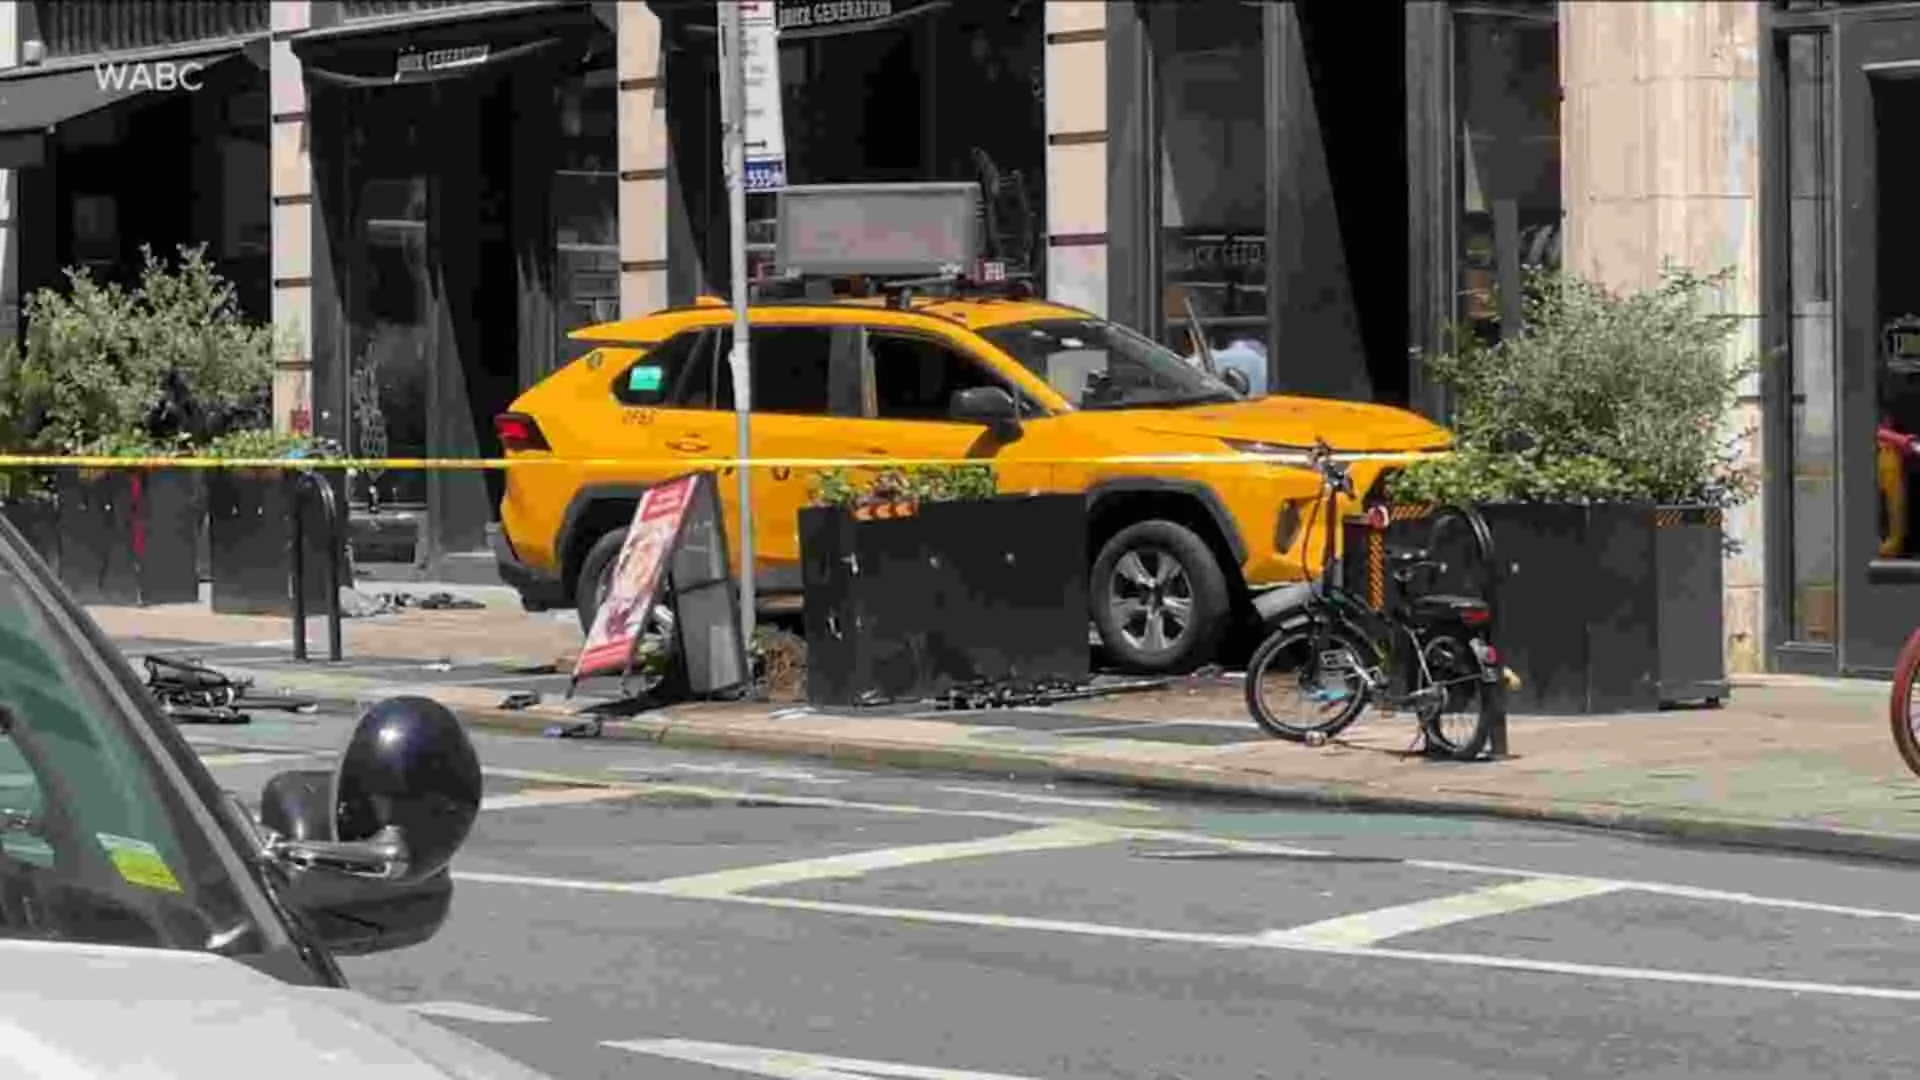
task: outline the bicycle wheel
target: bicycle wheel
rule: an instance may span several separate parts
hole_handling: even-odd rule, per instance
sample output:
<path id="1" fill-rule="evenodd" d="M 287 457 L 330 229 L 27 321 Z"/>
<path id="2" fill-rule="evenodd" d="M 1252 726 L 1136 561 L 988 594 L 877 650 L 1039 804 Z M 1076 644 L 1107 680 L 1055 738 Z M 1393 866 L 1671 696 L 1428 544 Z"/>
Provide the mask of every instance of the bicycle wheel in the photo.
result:
<path id="1" fill-rule="evenodd" d="M 1452 636 L 1440 636 L 1430 639 L 1422 649 L 1431 679 L 1443 691 L 1432 706 L 1416 710 L 1430 752 L 1457 761 L 1470 761 L 1482 755 L 1495 724 L 1505 713 L 1506 701 L 1503 684 L 1482 680 L 1480 665 L 1466 643 Z"/>
<path id="2" fill-rule="evenodd" d="M 1920 732 L 1915 732 L 1915 724 L 1920 717 L 1916 715 L 1914 696 L 1920 687 L 1920 630 L 1916 630 L 1904 644 L 1897 661 L 1890 705 L 1890 719 L 1894 741 L 1901 756 L 1911 771 L 1920 774 Z"/>
<path id="3" fill-rule="evenodd" d="M 1361 672 L 1374 666 L 1371 644 L 1341 627 L 1333 627 L 1317 645 L 1314 630 L 1276 632 L 1260 645 L 1248 663 L 1245 686 L 1246 703 L 1254 719 L 1270 735 L 1302 743 L 1314 734 L 1330 738 L 1354 723 L 1371 699 L 1371 687 Z"/>

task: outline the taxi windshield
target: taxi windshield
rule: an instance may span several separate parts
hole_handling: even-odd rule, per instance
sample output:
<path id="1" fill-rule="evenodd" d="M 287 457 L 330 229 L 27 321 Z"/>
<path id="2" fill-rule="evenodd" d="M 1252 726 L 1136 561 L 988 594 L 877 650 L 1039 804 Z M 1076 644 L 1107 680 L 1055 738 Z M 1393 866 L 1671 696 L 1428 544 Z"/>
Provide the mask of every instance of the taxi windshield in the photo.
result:
<path id="1" fill-rule="evenodd" d="M 133 728 L 142 718 L 116 695 L 105 660 L 60 610 L 48 605 L 14 551 L 0 553 L 0 938 L 234 952 L 261 950 L 270 920 L 256 918 L 234 850 L 220 850 L 207 805 L 191 806 L 193 791 L 163 773 L 155 748 Z"/>
<path id="2" fill-rule="evenodd" d="M 979 330 L 980 335 L 1044 380 L 1076 408 L 1087 410 L 1213 404 L 1238 400 L 1238 395 L 1226 384 L 1210 376 L 1169 349 L 1129 329 L 1104 320 L 1063 318 L 1013 323 Z"/>

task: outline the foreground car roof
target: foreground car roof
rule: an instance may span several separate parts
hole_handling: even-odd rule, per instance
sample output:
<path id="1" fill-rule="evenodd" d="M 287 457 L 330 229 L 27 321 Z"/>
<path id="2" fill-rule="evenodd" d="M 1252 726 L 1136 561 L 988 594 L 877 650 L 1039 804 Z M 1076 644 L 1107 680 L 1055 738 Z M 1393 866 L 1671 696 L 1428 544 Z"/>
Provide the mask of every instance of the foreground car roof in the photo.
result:
<path id="1" fill-rule="evenodd" d="M 0 1075 L 75 1078 L 135 1075 L 165 1080 L 272 1075 L 278 1080 L 371 1075 L 400 1080 L 548 1080 L 534 1071 L 409 1013 L 349 991 L 289 986 L 232 960 L 206 953 L 0 940 Z"/>

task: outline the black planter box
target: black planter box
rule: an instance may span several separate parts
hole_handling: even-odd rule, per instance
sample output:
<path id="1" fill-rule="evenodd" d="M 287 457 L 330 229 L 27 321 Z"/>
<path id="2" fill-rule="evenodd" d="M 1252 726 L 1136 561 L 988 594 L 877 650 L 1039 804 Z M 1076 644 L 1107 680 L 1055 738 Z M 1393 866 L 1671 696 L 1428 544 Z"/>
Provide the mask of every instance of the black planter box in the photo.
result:
<path id="1" fill-rule="evenodd" d="M 208 475 L 208 555 L 213 611 L 223 614 L 291 615 L 292 532 L 296 490 L 292 476 L 279 470 L 215 470 Z M 318 497 L 310 491 L 300 496 L 300 509 L 304 516 L 304 601 L 309 614 L 317 616 L 327 611 L 327 527 Z M 329 476 L 343 520 L 336 550 L 340 558 L 340 586 L 351 587 L 353 577 L 345 555 L 345 494 L 343 477 Z"/>
<path id="2" fill-rule="evenodd" d="M 13 478 L 13 493 L 0 504 L 0 511 L 20 534 L 29 548 L 36 552 L 57 579 L 59 569 L 60 533 L 57 502 L 51 493 L 30 491 L 31 478 L 24 474 L 16 474 Z"/>
<path id="3" fill-rule="evenodd" d="M 1560 715 L 1652 711 L 1666 705 L 1721 701 L 1729 692 L 1724 657 L 1720 515 L 1715 509 L 1644 506 L 1496 504 L 1481 508 L 1492 533 L 1495 563 L 1490 574 L 1475 568 L 1464 530 L 1452 527 L 1434 555 L 1451 565 L 1434 590 L 1488 595 L 1495 608 L 1495 641 L 1523 684 L 1508 700 L 1513 712 Z M 1351 518 L 1345 525 L 1341 574 L 1348 588 L 1368 597 L 1369 556 L 1366 524 Z M 1386 550 L 1432 547 L 1431 518 L 1398 507 L 1384 539 Z M 1389 575 L 1384 598 L 1394 598 Z"/>
<path id="4" fill-rule="evenodd" d="M 195 472 L 178 469 L 137 470 L 116 469 L 93 472 L 63 470 L 57 480 L 58 571 L 60 579 L 79 604 L 142 604 L 193 603 L 199 598 L 196 552 L 197 518 L 203 511 L 202 486 Z"/>
<path id="5" fill-rule="evenodd" d="M 817 705 L 847 705 L 889 700 L 919 700 L 970 686 L 1086 680 L 1090 672 L 1084 499 L 1076 495 L 1047 495 L 921 504 L 910 516 L 864 520 L 841 508 L 810 507 L 800 511 L 799 525 L 805 595 L 808 702 Z"/>

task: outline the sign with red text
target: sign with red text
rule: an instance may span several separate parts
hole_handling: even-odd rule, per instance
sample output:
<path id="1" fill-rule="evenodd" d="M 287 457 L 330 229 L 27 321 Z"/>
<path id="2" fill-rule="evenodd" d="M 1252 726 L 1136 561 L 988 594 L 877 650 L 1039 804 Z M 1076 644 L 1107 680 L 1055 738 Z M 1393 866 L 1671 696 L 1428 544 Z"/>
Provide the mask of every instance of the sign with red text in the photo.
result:
<path id="1" fill-rule="evenodd" d="M 593 675 L 628 674 L 648 617 L 654 606 L 702 474 L 692 474 L 648 488 L 641 496 L 602 601 L 574 668 L 574 682 Z M 581 588 L 593 587 L 583 581 Z"/>

